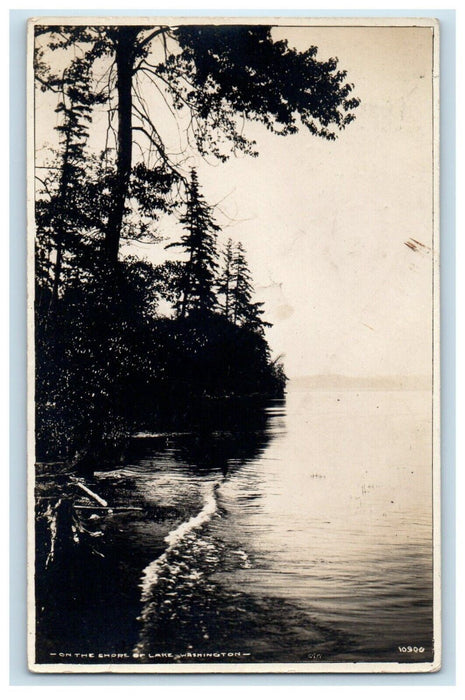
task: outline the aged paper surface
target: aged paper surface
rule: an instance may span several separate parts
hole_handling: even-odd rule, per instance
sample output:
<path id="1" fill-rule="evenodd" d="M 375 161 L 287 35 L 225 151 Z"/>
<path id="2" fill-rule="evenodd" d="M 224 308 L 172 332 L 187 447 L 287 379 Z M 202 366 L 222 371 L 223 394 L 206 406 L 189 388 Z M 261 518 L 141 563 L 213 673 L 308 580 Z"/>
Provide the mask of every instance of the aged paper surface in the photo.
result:
<path id="1" fill-rule="evenodd" d="M 439 350 L 438 21 L 431 19 L 78 18 L 31 19 L 28 44 L 29 582 L 29 668 L 38 672 L 426 672 L 440 669 Z"/>

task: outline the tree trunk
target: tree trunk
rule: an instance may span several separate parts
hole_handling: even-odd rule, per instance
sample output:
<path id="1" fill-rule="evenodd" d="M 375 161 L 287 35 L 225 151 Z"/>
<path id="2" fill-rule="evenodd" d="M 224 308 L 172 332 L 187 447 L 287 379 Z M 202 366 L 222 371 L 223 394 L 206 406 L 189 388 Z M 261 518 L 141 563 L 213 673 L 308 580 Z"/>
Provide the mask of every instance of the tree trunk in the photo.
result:
<path id="1" fill-rule="evenodd" d="M 67 202 L 69 181 L 70 177 L 69 171 L 70 167 L 70 149 L 71 133 L 69 127 L 66 133 L 65 149 L 63 156 L 63 160 L 56 215 L 55 217 L 56 239 L 56 257 L 54 270 L 52 294 L 50 304 L 50 308 L 55 314 L 58 304 L 59 294 L 65 241 L 64 240 L 65 235 L 64 226 L 65 213 Z"/>
<path id="2" fill-rule="evenodd" d="M 60 281 L 63 259 L 63 232 L 60 228 L 57 236 L 56 253 L 56 258 L 54 270 L 54 275 L 52 293 L 50 305 L 50 309 L 55 313 L 58 305 Z"/>
<path id="3" fill-rule="evenodd" d="M 119 28 L 115 30 L 114 40 L 117 75 L 118 124 L 117 141 L 117 169 L 105 239 L 105 252 L 107 261 L 112 265 L 116 265 L 118 259 L 119 245 L 124 212 L 124 207 L 129 185 L 132 159 L 132 79 L 136 50 L 136 39 L 141 29 L 132 27 L 130 28 Z"/>
<path id="4" fill-rule="evenodd" d="M 226 284 L 225 299 L 225 316 L 228 321 L 229 319 L 229 270 Z"/>

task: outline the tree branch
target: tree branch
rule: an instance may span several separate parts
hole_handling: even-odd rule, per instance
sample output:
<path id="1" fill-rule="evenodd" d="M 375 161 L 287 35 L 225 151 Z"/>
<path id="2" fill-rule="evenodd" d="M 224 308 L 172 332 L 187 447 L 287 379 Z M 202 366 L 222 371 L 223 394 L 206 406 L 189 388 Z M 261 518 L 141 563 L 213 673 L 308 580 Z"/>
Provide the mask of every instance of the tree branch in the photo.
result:
<path id="1" fill-rule="evenodd" d="M 53 87 L 38 75 L 36 71 L 35 79 L 48 90 L 52 91 L 56 94 L 60 94 L 61 90 L 58 88 Z"/>
<path id="2" fill-rule="evenodd" d="M 169 88 L 187 107 L 193 111 L 198 111 L 195 105 L 188 102 L 182 95 L 179 91 L 175 90 L 171 83 L 164 78 L 155 71 L 155 66 L 148 63 L 145 59 L 145 65 L 141 68 L 143 71 L 153 75 L 159 79 L 166 84 Z"/>
<path id="3" fill-rule="evenodd" d="M 155 30 L 144 39 L 138 44 L 138 49 L 142 48 L 153 39 L 157 36 L 164 33 L 169 32 L 170 28 L 171 27 L 165 26 L 163 26 Z"/>
<path id="4" fill-rule="evenodd" d="M 143 133 L 149 141 L 156 149 L 165 165 L 173 172 L 187 185 L 187 180 L 171 161 L 166 154 L 162 145 L 156 141 L 150 133 L 142 126 L 133 126 L 132 129 L 134 131 L 139 131 Z"/>
<path id="5" fill-rule="evenodd" d="M 35 174 L 35 179 L 37 179 L 44 187 L 46 192 L 50 199 L 51 201 L 53 198 L 53 196 L 50 191 L 46 182 L 47 181 L 45 181 L 36 175 Z"/>

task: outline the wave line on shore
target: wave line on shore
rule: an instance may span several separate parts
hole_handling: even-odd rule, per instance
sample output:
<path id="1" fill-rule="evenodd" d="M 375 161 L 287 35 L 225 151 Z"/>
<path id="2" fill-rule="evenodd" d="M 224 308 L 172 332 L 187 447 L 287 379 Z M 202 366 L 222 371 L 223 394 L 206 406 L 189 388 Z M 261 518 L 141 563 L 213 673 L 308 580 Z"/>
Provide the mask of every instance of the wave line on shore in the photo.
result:
<path id="1" fill-rule="evenodd" d="M 190 532 L 201 527 L 204 524 L 209 521 L 218 508 L 216 492 L 220 485 L 216 483 L 209 492 L 206 493 L 203 508 L 197 515 L 182 523 L 164 538 L 169 547 L 155 560 L 148 565 L 142 572 L 143 577 L 139 585 L 142 590 L 141 598 L 141 602 L 147 602 L 149 598 L 151 590 L 158 580 L 160 570 L 167 560 L 170 553 L 181 540 Z"/>

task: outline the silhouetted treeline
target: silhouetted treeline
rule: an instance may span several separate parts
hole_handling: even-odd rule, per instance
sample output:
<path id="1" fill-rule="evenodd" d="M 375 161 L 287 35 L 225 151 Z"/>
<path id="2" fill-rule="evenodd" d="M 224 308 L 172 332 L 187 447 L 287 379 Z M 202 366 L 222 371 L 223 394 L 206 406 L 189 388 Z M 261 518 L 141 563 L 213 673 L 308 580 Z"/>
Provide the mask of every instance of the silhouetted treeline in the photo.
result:
<path id="1" fill-rule="evenodd" d="M 182 259 L 157 266 L 136 258 L 124 258 L 116 269 L 102 265 L 97 239 L 67 252 L 75 264 L 64 267 L 61 293 L 58 297 L 43 268 L 37 264 L 36 323 L 36 353 L 37 453 L 40 460 L 65 459 L 83 470 L 114 464 L 122 458 L 127 439 L 134 430 L 145 428 L 155 430 L 170 426 L 186 428 L 199 402 L 223 400 L 254 395 L 278 396 L 283 394 L 286 380 L 281 363 L 272 361 L 265 335 L 266 322 L 261 319 L 262 305 L 253 301 L 253 288 L 243 246 L 228 240 L 222 257 L 218 248 L 217 235 L 220 229 L 214 222 L 212 211 L 200 194 L 196 173 L 192 170 L 185 213 L 181 220 L 184 232 L 180 240 L 169 245 L 181 249 Z M 173 314 L 165 317 L 157 311 L 161 300 L 172 302 Z"/>
<path id="2" fill-rule="evenodd" d="M 188 420 L 196 401 L 259 394 L 277 396 L 285 391 L 284 367 L 272 360 L 266 340 L 262 304 L 256 301 L 244 247 L 229 240 L 221 251 L 220 232 L 212 207 L 204 200 L 195 170 L 186 171 L 185 164 L 196 155 L 224 162 L 233 154 L 258 155 L 255 142 L 246 137 L 243 122 L 256 121 L 277 135 L 286 136 L 305 128 L 310 134 L 332 141 L 353 119 L 359 100 L 351 96 L 353 87 L 336 59 L 318 60 L 316 46 L 299 52 L 284 40 L 275 40 L 272 26 L 161 25 L 89 26 L 36 25 L 34 70 L 37 94 L 47 93 L 47 103 L 36 117 L 42 119 L 52 100 L 55 114 L 49 113 L 60 142 L 35 144 L 42 163 L 36 168 L 36 419 L 38 459 L 68 459 L 84 469 L 117 461 L 132 430 L 143 424 L 154 426 L 168 420 Z M 158 243 L 165 239 L 161 217 L 176 214 L 183 231 L 178 240 L 166 244 L 180 253 L 178 258 L 158 266 L 120 254 L 122 239 Z M 179 145 L 168 144 L 170 131 L 179 135 Z M 172 308 L 172 314 L 160 314 L 160 301 Z M 173 120 L 165 132 L 162 119 Z M 102 122 L 108 126 L 102 138 Z"/>

